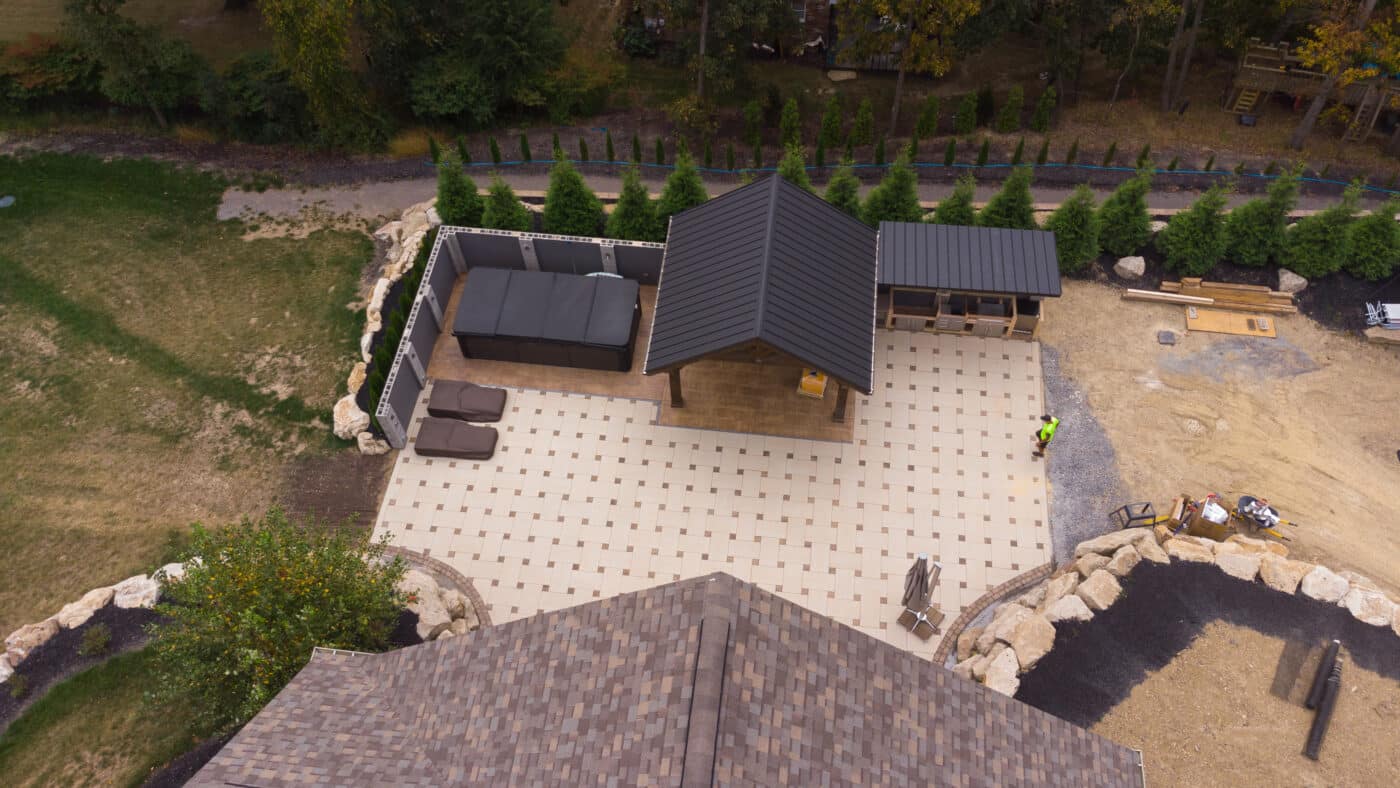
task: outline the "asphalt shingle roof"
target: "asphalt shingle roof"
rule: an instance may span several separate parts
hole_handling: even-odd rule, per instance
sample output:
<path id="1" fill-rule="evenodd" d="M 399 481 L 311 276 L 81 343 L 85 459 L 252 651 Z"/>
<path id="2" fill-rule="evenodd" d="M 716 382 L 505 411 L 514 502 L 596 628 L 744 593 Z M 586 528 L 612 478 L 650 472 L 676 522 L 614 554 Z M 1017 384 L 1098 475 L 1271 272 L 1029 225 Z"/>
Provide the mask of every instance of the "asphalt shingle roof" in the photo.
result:
<path id="1" fill-rule="evenodd" d="M 376 655 L 318 652 L 309 664 L 192 779 L 190 786 L 343 786 L 501 784 L 735 785 L 922 784 L 955 785 L 1140 786 L 1136 754 L 1122 746 L 966 680 L 932 663 L 725 574 L 713 574 L 490 627 L 469 635 Z"/>
<path id="2" fill-rule="evenodd" d="M 876 284 L 875 231 L 776 174 L 676 215 L 671 220 L 645 369 L 650 374 L 752 341 L 762 342 L 867 393 L 871 392 Z"/>
<path id="3" fill-rule="evenodd" d="M 1060 277 L 1053 233 L 1046 231 L 895 222 L 881 222 L 879 228 L 879 284 L 886 285 L 982 292 L 1027 296 L 1059 296 L 1061 292 Z"/>

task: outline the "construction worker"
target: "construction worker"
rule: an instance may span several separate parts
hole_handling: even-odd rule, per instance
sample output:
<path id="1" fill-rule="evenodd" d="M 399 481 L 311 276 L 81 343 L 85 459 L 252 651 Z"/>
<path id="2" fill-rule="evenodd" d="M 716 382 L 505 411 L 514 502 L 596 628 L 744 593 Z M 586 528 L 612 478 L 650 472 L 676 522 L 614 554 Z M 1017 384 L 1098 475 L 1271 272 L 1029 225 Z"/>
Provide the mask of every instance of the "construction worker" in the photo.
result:
<path id="1" fill-rule="evenodd" d="M 1033 439 L 1036 443 L 1036 449 L 1032 454 L 1036 457 L 1044 457 L 1045 449 L 1053 438 L 1060 422 L 1058 418 L 1047 415 L 1042 415 L 1042 426 L 1033 434 Z"/>

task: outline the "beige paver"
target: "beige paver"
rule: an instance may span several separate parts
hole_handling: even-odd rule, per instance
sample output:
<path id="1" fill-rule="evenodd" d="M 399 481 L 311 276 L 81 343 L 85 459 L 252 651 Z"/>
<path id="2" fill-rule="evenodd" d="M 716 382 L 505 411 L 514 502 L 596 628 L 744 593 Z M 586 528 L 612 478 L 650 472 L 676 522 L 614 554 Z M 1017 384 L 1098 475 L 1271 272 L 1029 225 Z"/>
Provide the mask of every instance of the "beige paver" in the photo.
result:
<path id="1" fill-rule="evenodd" d="M 495 458 L 483 463 L 422 458 L 407 450 L 399 454 L 377 521 L 376 533 L 391 532 L 395 544 L 426 552 L 472 577 L 498 623 L 717 570 L 754 582 L 780 595 L 906 649 L 931 655 L 939 637 L 923 643 L 896 625 L 904 575 L 917 552 L 926 551 L 945 565 L 935 599 L 950 618 L 988 588 L 1050 560 L 1044 467 L 1030 456 L 1030 437 L 1043 406 L 1038 344 L 881 331 L 876 340 L 876 391 L 859 402 L 853 442 L 841 443 L 660 426 L 657 401 L 512 388 Z M 425 393 L 410 431 L 410 441 L 424 412 Z"/>

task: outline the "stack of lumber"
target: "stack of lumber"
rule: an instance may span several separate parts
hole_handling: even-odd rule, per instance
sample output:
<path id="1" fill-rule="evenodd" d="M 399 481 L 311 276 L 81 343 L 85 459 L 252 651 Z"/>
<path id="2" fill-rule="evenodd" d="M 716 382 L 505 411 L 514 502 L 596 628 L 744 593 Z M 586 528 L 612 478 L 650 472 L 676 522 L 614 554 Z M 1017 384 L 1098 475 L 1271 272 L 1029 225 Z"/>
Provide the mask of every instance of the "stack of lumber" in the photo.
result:
<path id="1" fill-rule="evenodd" d="M 1213 298 L 1137 289 L 1130 288 L 1125 290 L 1122 296 L 1124 300 L 1146 301 L 1160 303 L 1181 304 L 1195 306 L 1209 306 L 1215 303 Z"/>
<path id="2" fill-rule="evenodd" d="M 1290 314 L 1298 312 L 1291 294 L 1272 290 L 1266 286 L 1205 282 L 1198 278 L 1184 278 L 1179 282 L 1163 282 L 1160 289 L 1164 294 L 1211 299 L 1210 305 L 1220 309 L 1275 314 Z M 1184 301 L 1173 301 L 1173 303 L 1196 303 Z"/>

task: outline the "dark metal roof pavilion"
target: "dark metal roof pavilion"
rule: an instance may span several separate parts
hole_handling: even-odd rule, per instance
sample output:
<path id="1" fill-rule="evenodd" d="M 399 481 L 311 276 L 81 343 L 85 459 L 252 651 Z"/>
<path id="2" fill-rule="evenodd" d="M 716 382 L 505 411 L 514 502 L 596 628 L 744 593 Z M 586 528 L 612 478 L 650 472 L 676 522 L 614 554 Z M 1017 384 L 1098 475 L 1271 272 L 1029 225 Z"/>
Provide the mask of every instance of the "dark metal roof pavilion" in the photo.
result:
<path id="1" fill-rule="evenodd" d="M 879 227 L 879 285 L 967 291 L 1022 296 L 1060 296 L 1061 288 L 1054 234 L 1046 231 L 895 222 L 882 222 Z"/>

